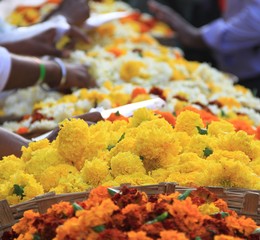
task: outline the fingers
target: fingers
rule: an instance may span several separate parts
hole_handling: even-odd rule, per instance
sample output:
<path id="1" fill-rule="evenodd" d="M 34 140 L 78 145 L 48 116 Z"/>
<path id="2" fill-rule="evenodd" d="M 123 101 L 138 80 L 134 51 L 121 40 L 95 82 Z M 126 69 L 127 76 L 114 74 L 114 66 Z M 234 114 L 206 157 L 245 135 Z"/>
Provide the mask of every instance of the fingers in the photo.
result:
<path id="1" fill-rule="evenodd" d="M 77 27 L 75 26 L 71 26 L 71 27 L 67 33 L 68 36 L 72 38 L 71 39 L 75 41 L 76 40 L 81 40 L 87 43 L 89 43 L 89 40 L 85 33 Z"/>

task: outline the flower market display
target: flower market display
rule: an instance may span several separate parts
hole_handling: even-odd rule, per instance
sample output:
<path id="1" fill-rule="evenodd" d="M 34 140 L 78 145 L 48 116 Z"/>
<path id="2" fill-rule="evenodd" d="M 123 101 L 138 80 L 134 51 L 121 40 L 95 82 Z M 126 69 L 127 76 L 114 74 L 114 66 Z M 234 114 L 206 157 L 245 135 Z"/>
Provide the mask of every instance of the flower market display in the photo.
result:
<path id="1" fill-rule="evenodd" d="M 5 234 L 3 239 L 118 239 L 141 240 L 159 239 L 163 240 L 180 239 L 204 240 L 259 239 L 259 229 L 253 219 L 238 216 L 234 211 L 229 210 L 226 202 L 200 186 L 213 186 L 240 189 L 260 190 L 260 99 L 255 97 L 253 92 L 237 84 L 231 79 L 230 74 L 221 72 L 207 64 L 186 60 L 180 48 L 161 45 L 158 39 L 162 37 L 172 38 L 174 34 L 168 26 L 147 14 L 137 12 L 124 2 L 111 0 L 91 1 L 89 3 L 92 14 L 104 14 L 112 12 L 129 12 L 127 17 L 111 21 L 90 30 L 83 29 L 90 40 L 89 44 L 78 42 L 70 57 L 63 62 L 82 64 L 88 67 L 89 72 L 97 82 L 97 87 L 92 89 L 72 89 L 68 95 L 36 86 L 12 92 L 1 104 L 0 117 L 14 116 L 19 120 L 2 122 L 2 127 L 29 138 L 31 133 L 51 130 L 58 126 L 60 129 L 57 138 L 51 142 L 46 139 L 31 142 L 27 147 L 23 147 L 21 157 L 10 155 L 0 160 L 0 190 L 0 200 L 6 200 L 10 206 L 25 202 L 45 193 L 54 192 L 58 194 L 83 192 L 92 189 L 89 197 L 85 202 L 72 203 L 62 202 L 52 206 L 44 215 L 28 210 L 19 222 L 12 227 L 13 231 Z M 71 117 L 94 111 L 101 111 L 151 99 L 158 98 L 165 100 L 165 105 L 159 109 L 153 110 L 142 108 L 134 111 L 132 116 L 126 117 L 119 111 L 112 113 L 109 117 L 90 126 L 85 121 Z M 18 8 L 9 16 L 8 21 L 16 26 L 26 26 L 39 22 L 53 9 L 59 4 L 60 0 L 48 0 L 42 5 L 34 7 L 22 6 Z M 157 184 L 163 182 L 174 182 L 180 185 L 198 189 L 194 191 L 147 197 L 145 193 L 125 187 L 117 194 L 113 188 L 127 183 L 135 186 Z M 65 35 L 57 43 L 56 47 L 62 50 L 71 40 Z"/>
<path id="2" fill-rule="evenodd" d="M 60 125 L 60 130 L 55 141 L 50 143 L 47 139 L 36 142 L 31 142 L 27 148 L 23 146 L 21 159 L 12 155 L 4 157 L 0 163 L 0 168 L 6 170 L 0 173 L 0 199 L 5 199 L 12 205 L 32 198 L 38 195 L 52 191 L 57 193 L 78 192 L 101 185 L 108 186 L 118 186 L 124 183 L 135 185 L 155 184 L 162 182 L 176 182 L 181 185 L 192 186 L 218 186 L 253 189 L 260 190 L 260 141 L 242 130 L 236 130 L 233 124 L 223 120 L 214 119 L 214 117 L 188 109 L 181 111 L 175 118 L 172 114 L 168 114 L 143 108 L 134 112 L 133 117 L 126 118 L 117 113 L 112 115 L 105 121 L 101 121 L 94 125 L 89 126 L 86 122 L 80 119 L 65 120 Z"/>
<path id="3" fill-rule="evenodd" d="M 232 82 L 227 75 L 216 70 L 205 63 L 192 62 L 185 60 L 180 49 L 162 46 L 153 36 L 171 36 L 170 29 L 147 14 L 136 13 L 129 5 L 120 1 L 104 1 L 100 2 L 90 1 L 90 7 L 92 12 L 101 14 L 116 11 L 127 11 L 132 13 L 127 17 L 107 23 L 87 33 L 90 39 L 90 44 L 77 43 L 77 50 L 72 53 L 71 58 L 66 61 L 88 65 L 91 72 L 96 80 L 99 87 L 95 89 L 84 89 L 74 90 L 72 94 L 63 96 L 52 92 L 45 92 L 38 87 L 34 87 L 18 91 L 7 98 L 0 113 L 4 116 L 15 115 L 20 116 L 20 121 L 5 122 L 2 127 L 20 134 L 25 134 L 42 129 L 49 130 L 54 128 L 58 123 L 66 118 L 87 112 L 92 108 L 101 107 L 105 109 L 152 98 L 155 93 L 167 101 L 167 106 L 163 109 L 157 109 L 173 113 L 179 111 L 183 108 L 190 105 L 198 109 L 206 110 L 211 114 L 224 118 L 253 129 L 253 133 L 260 124 L 259 106 L 260 101 L 247 89 Z M 144 90 L 134 100 L 133 93 L 141 85 Z M 61 47 L 71 40 L 65 37 L 57 44 Z M 29 11 L 27 7 L 23 11 Z M 35 8 L 38 12 L 40 8 Z"/>
<path id="4" fill-rule="evenodd" d="M 123 187 L 119 193 L 113 189 L 105 187 L 99 187 L 92 190 L 87 200 L 75 203 L 61 202 L 50 207 L 45 214 L 36 213 L 31 210 L 25 212 L 23 218 L 16 224 L 12 227 L 12 231 L 4 234 L 3 239 L 26 239 L 61 240 L 68 239 L 72 240 L 81 239 L 88 239 L 95 240 L 99 239 L 124 240 L 150 240 L 154 239 L 167 240 L 184 240 L 188 239 L 197 240 L 221 240 L 258 239 L 259 228 L 253 220 L 244 216 L 240 217 L 233 211 L 228 209 L 227 204 L 224 200 L 217 198 L 214 194 L 203 188 L 199 188 L 193 192 L 187 191 L 182 194 L 177 192 L 169 195 L 158 194 L 149 197 L 143 192 L 139 192 L 135 189 L 130 189 Z"/>

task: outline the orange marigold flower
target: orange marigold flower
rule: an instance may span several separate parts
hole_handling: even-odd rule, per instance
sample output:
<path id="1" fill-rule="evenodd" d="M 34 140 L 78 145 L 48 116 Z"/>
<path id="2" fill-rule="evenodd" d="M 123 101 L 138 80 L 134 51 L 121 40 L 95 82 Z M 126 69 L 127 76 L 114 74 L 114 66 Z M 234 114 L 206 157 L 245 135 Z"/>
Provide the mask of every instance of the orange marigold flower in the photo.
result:
<path id="1" fill-rule="evenodd" d="M 154 113 L 159 115 L 163 118 L 169 123 L 174 126 L 175 126 L 176 122 L 176 118 L 169 112 L 164 112 L 157 110 L 154 111 Z"/>
<path id="2" fill-rule="evenodd" d="M 132 91 L 131 98 L 132 99 L 133 99 L 137 97 L 139 95 L 143 94 L 147 94 L 147 93 L 146 89 L 145 89 L 141 87 L 137 87 Z"/>
<path id="3" fill-rule="evenodd" d="M 87 208 L 98 205 L 104 200 L 107 199 L 111 198 L 110 197 L 107 187 L 101 186 L 100 186 L 93 189 L 92 189 L 87 200 L 83 202 L 86 206 Z"/>
<path id="4" fill-rule="evenodd" d="M 131 231 L 132 232 L 128 232 L 128 239 L 131 240 L 152 240 L 152 238 L 148 237 L 147 238 L 146 232 L 142 231 L 137 232 Z"/>
<path id="5" fill-rule="evenodd" d="M 232 119 L 234 120 L 229 120 L 230 124 L 231 122 L 235 128 L 236 131 L 242 130 L 246 132 L 247 134 L 251 135 L 255 135 L 256 133 L 256 132 L 248 122 L 247 124 L 247 122 L 240 119 Z"/>
<path id="6" fill-rule="evenodd" d="M 64 216 L 69 217 L 73 216 L 74 212 L 74 210 L 72 206 L 69 202 L 60 202 L 60 203 L 52 205 L 52 207 L 47 210 L 47 214 L 49 214 L 57 217 L 58 218 L 63 218 Z"/>
<path id="7" fill-rule="evenodd" d="M 37 217 L 41 214 L 31 211 L 33 210 L 29 210 L 25 212 L 24 211 L 24 215 L 22 219 L 16 224 L 12 227 L 13 231 L 14 231 L 18 234 L 26 234 L 26 232 L 30 232 L 32 235 L 37 231 L 35 227 L 34 228 L 32 223 L 33 223 L 36 217 Z"/>
<path id="8" fill-rule="evenodd" d="M 162 231 L 160 234 L 161 238 L 158 240 L 188 240 L 188 239 L 185 235 L 184 233 L 181 233 L 177 231 L 171 230 L 167 231 Z"/>
<path id="9" fill-rule="evenodd" d="M 188 197 L 185 201 L 175 200 L 173 204 L 172 205 L 168 205 L 168 210 L 171 215 L 172 215 L 176 226 L 179 230 L 179 231 L 187 233 L 188 236 L 194 236 L 194 237 L 202 235 L 202 231 L 206 231 L 203 227 L 204 220 L 205 218 L 196 205 L 192 203 L 191 198 Z"/>
<path id="10" fill-rule="evenodd" d="M 204 110 L 200 110 L 196 108 L 191 106 L 188 106 L 184 108 L 181 112 L 187 110 L 188 110 L 198 113 L 203 121 L 204 125 L 207 126 L 207 124 L 211 123 L 213 121 L 218 121 L 219 119 L 218 117 L 209 112 Z"/>
<path id="11" fill-rule="evenodd" d="M 129 121 L 128 118 L 122 115 L 118 112 L 116 113 L 111 113 L 110 115 L 106 120 L 113 122 L 115 121 L 122 120 L 126 121 L 127 123 Z"/>
<path id="12" fill-rule="evenodd" d="M 257 226 L 254 220 L 250 218 L 247 218 L 244 216 L 238 218 L 233 216 L 227 216 L 226 219 L 225 218 L 228 227 L 235 232 L 237 231 L 247 237 L 251 234 L 256 230 Z"/>
<path id="13" fill-rule="evenodd" d="M 214 240 L 242 240 L 242 238 L 235 237 L 226 235 L 221 234 L 223 235 L 220 235 L 216 236 L 215 235 Z"/>

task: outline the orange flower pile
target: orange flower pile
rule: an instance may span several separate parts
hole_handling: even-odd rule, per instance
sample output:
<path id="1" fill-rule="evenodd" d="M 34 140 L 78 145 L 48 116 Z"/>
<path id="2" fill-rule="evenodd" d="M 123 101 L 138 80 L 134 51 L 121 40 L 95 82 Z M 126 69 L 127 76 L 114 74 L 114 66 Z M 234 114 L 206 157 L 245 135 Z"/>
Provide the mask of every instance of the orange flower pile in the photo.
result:
<path id="1" fill-rule="evenodd" d="M 72 203 L 63 202 L 54 205 L 44 214 L 35 213 L 30 210 L 24 213 L 24 217 L 19 222 L 13 226 L 12 231 L 4 234 L 3 239 L 42 239 L 55 240 L 68 239 L 72 240 L 81 239 L 86 239 L 99 240 L 103 239 L 118 240 L 150 240 L 155 239 L 166 240 L 170 239 L 183 240 L 192 239 L 196 240 L 239 239 L 259 239 L 256 233 L 257 225 L 252 219 L 238 216 L 234 211 L 228 210 L 227 205 L 222 199 L 218 199 L 215 195 L 204 188 L 199 188 L 194 191 L 187 191 L 183 193 L 173 193 L 169 195 L 154 195 L 149 197 L 144 193 L 132 188 L 123 187 L 120 192 L 106 187 L 99 187 L 92 190 L 89 197 L 86 201 L 78 203 Z M 205 212 L 205 206 L 209 209 L 215 209 L 210 214 Z"/>

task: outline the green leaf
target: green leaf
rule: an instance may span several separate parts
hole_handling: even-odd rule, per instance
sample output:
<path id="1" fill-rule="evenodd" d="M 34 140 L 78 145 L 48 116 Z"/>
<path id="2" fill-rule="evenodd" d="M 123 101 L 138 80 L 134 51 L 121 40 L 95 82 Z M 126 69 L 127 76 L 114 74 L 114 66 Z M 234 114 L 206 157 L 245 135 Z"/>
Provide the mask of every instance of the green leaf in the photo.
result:
<path id="1" fill-rule="evenodd" d="M 125 134 L 124 132 L 118 141 L 118 143 L 124 139 L 125 138 Z"/>
<path id="2" fill-rule="evenodd" d="M 221 109 L 221 117 L 227 117 L 227 115 L 223 109 Z"/>
<path id="3" fill-rule="evenodd" d="M 201 237 L 198 236 L 194 239 L 197 240 L 202 240 Z"/>
<path id="4" fill-rule="evenodd" d="M 260 234 L 260 228 L 258 228 L 251 234 Z"/>
<path id="5" fill-rule="evenodd" d="M 258 89 L 257 88 L 253 88 L 251 91 L 254 97 L 256 97 L 258 92 Z"/>
<path id="6" fill-rule="evenodd" d="M 115 145 L 110 144 L 107 148 L 107 150 L 111 151 L 115 146 Z"/>
<path id="7" fill-rule="evenodd" d="M 139 156 L 142 162 L 144 159 L 144 157 L 143 156 Z"/>
<path id="8" fill-rule="evenodd" d="M 196 126 L 197 130 L 198 130 L 199 134 L 203 135 L 207 135 L 208 133 L 207 129 L 203 129 L 198 126 Z"/>
<path id="9" fill-rule="evenodd" d="M 83 209 L 79 204 L 75 203 L 72 204 L 72 205 L 75 212 L 80 211 L 78 210 L 83 210 Z"/>
<path id="10" fill-rule="evenodd" d="M 13 187 L 14 187 L 13 194 L 16 194 L 16 196 L 20 196 L 20 200 L 21 200 L 27 195 L 24 195 L 24 187 L 17 184 L 14 184 Z"/>
<path id="11" fill-rule="evenodd" d="M 186 190 L 183 194 L 179 195 L 178 199 L 180 200 L 184 200 L 189 196 L 192 191 L 193 190 Z"/>
<path id="12" fill-rule="evenodd" d="M 112 196 L 113 196 L 118 193 L 120 193 L 120 191 L 112 188 L 109 188 L 107 189 L 109 194 Z"/>
<path id="13" fill-rule="evenodd" d="M 207 147 L 203 150 L 203 152 L 205 157 L 206 157 L 210 156 L 213 152 L 213 150 Z"/>
<path id="14" fill-rule="evenodd" d="M 120 112 L 118 111 L 114 114 L 117 116 L 121 116 Z"/>
<path id="15" fill-rule="evenodd" d="M 161 222 L 167 218 L 168 216 L 168 212 L 165 212 L 163 213 L 155 218 L 156 219 L 146 222 L 146 224 L 152 224 L 157 222 Z"/>
<path id="16" fill-rule="evenodd" d="M 33 240 L 41 240 L 41 238 L 38 234 L 34 234 L 33 236 Z"/>
<path id="17" fill-rule="evenodd" d="M 174 112 L 171 114 L 175 117 L 177 117 L 177 116 L 176 112 Z"/>
<path id="18" fill-rule="evenodd" d="M 104 231 L 105 230 L 105 226 L 103 225 L 98 225 L 100 226 L 96 226 L 92 228 L 95 232 L 99 233 Z"/>
<path id="19" fill-rule="evenodd" d="M 220 213 L 222 217 L 223 218 L 224 218 L 230 215 L 228 214 L 230 213 L 224 212 L 220 212 Z"/>

